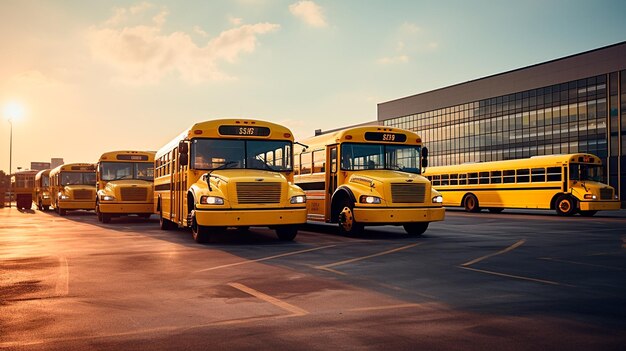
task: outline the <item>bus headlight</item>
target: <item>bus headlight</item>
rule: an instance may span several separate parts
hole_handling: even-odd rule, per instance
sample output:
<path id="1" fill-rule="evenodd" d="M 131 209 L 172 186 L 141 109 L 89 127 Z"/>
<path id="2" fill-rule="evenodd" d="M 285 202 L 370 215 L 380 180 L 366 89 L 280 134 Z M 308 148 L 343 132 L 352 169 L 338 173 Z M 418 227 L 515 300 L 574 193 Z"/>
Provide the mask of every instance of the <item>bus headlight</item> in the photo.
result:
<path id="1" fill-rule="evenodd" d="M 201 196 L 200 200 L 200 204 L 213 205 L 223 205 L 224 203 L 224 199 L 220 197 L 212 196 Z"/>
<path id="2" fill-rule="evenodd" d="M 62 200 L 66 200 L 70 199 L 70 196 L 69 196 L 65 194 L 59 193 L 59 199 Z"/>
<path id="3" fill-rule="evenodd" d="M 109 195 L 102 195 L 101 198 L 101 200 L 106 201 L 114 201 L 117 199 L 113 196 Z"/>
<path id="4" fill-rule="evenodd" d="M 304 195 L 297 195 L 299 196 L 295 196 L 291 197 L 290 202 L 292 204 L 301 204 L 306 203 L 306 196 Z"/>
<path id="5" fill-rule="evenodd" d="M 443 201 L 443 197 L 440 195 L 438 195 L 432 198 L 432 203 L 442 203 Z"/>
<path id="6" fill-rule="evenodd" d="M 381 198 L 374 196 L 363 195 L 359 197 L 359 202 L 363 203 L 372 204 L 380 204 L 381 202 Z"/>
<path id="7" fill-rule="evenodd" d="M 42 197 L 44 199 L 49 199 L 50 198 L 49 194 L 43 194 Z"/>
<path id="8" fill-rule="evenodd" d="M 584 199 L 590 199 L 595 200 L 597 198 L 596 195 L 590 194 L 585 194 L 584 197 Z"/>

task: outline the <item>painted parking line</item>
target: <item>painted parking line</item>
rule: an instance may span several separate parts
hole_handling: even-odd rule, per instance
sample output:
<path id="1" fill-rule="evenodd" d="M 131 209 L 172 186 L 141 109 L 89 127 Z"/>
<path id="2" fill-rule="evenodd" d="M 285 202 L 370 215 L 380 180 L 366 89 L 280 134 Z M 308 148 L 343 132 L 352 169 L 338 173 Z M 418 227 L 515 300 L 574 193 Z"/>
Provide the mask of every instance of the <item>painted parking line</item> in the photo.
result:
<path id="1" fill-rule="evenodd" d="M 464 267 L 468 267 L 474 264 L 484 260 L 488 258 L 503 254 L 513 250 L 518 247 L 524 244 L 527 240 L 523 239 L 506 248 L 495 253 L 489 254 L 475 259 L 464 263 L 459 266 Z"/>
<path id="2" fill-rule="evenodd" d="M 330 268 L 351 263 L 371 258 L 385 255 L 401 251 L 412 248 L 423 243 L 415 243 L 413 244 L 407 245 L 397 248 L 365 256 L 349 259 L 325 265 L 318 266 L 314 267 L 321 270 L 323 270 L 338 274 L 345 275 L 345 273 L 337 271 Z"/>
<path id="3" fill-rule="evenodd" d="M 392 309 L 399 309 L 418 308 L 422 308 L 424 307 L 420 304 L 409 303 L 407 304 L 399 304 L 395 305 L 379 306 L 368 307 L 356 308 L 348 309 L 347 312 L 361 312 L 378 311 Z"/>
<path id="4" fill-rule="evenodd" d="M 209 271 L 231 267 L 270 260 L 278 258 L 290 256 L 305 253 L 324 249 L 337 246 L 336 244 L 332 244 L 334 245 L 329 245 L 308 249 L 291 252 L 252 260 L 247 260 L 218 266 L 202 269 L 195 271 L 197 273 Z"/>
<path id="5" fill-rule="evenodd" d="M 472 268 L 471 267 L 457 266 L 459 268 L 472 271 L 477 272 L 493 275 L 510 278 L 546 284 L 558 286 L 563 286 L 574 287 L 576 286 L 572 285 L 546 280 L 528 277 L 509 274 L 492 271 Z"/>
<path id="6" fill-rule="evenodd" d="M 244 285 L 239 283 L 228 283 L 228 285 L 232 287 L 255 297 L 259 299 L 274 305 L 278 307 L 287 311 L 291 312 L 292 316 L 303 316 L 309 314 L 309 312 L 305 310 L 281 300 L 268 295 Z"/>

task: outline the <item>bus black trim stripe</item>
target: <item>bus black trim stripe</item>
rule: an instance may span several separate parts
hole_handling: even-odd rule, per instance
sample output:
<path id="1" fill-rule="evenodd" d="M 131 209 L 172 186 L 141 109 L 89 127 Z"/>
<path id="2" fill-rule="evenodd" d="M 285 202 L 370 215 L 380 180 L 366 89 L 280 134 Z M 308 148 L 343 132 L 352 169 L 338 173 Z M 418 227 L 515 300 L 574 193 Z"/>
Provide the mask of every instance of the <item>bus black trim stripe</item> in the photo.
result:
<path id="1" fill-rule="evenodd" d="M 157 191 L 171 190 L 171 183 L 167 183 L 165 184 L 160 184 L 155 186 L 154 190 Z"/>
<path id="2" fill-rule="evenodd" d="M 311 182 L 301 183 L 297 183 L 295 184 L 301 188 L 301 189 L 306 191 L 309 190 L 325 190 L 325 184 L 324 180 L 319 182 Z"/>

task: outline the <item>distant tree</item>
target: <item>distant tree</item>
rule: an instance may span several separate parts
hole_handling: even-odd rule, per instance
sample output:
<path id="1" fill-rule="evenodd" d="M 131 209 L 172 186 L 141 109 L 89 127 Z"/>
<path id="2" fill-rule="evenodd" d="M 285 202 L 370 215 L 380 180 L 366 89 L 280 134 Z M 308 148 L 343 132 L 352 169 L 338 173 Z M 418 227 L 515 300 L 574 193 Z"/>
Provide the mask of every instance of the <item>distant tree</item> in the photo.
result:
<path id="1" fill-rule="evenodd" d="M 0 189 L 5 189 L 9 188 L 10 182 L 10 176 L 4 172 L 5 171 L 0 170 Z"/>

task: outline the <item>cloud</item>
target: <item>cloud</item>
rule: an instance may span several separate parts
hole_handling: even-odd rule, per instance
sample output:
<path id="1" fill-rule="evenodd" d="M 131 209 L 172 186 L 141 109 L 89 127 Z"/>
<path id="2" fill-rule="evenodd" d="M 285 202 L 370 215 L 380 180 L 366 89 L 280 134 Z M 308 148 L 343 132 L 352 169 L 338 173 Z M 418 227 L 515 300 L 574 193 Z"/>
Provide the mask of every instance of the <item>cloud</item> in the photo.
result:
<path id="1" fill-rule="evenodd" d="M 242 18 L 232 17 L 234 16 L 229 16 L 228 19 L 230 23 L 236 26 L 238 26 L 242 24 L 243 23 L 243 19 Z"/>
<path id="2" fill-rule="evenodd" d="M 425 30 L 413 23 L 408 22 L 404 22 L 397 28 L 393 37 L 394 49 L 388 49 L 392 55 L 379 58 L 376 62 L 381 65 L 404 64 L 410 62 L 412 57 L 413 57 L 421 52 L 430 52 L 438 49 L 438 43 L 433 41 L 426 43 L 424 37 L 428 35 L 428 34 Z"/>
<path id="3" fill-rule="evenodd" d="M 196 44 L 189 33 L 179 31 L 166 33 L 162 30 L 169 14 L 166 8 L 157 9 L 149 3 L 142 4 L 125 9 L 116 9 L 114 15 L 100 26 L 91 26 L 87 33 L 87 40 L 94 58 L 116 69 L 121 74 L 117 79 L 130 83 L 156 83 L 169 74 L 178 74 L 184 81 L 192 82 L 234 79 L 219 68 L 220 63 L 235 63 L 242 54 L 254 52 L 258 44 L 258 36 L 278 30 L 281 26 L 270 23 L 261 23 L 239 26 L 226 30 L 201 45 Z M 192 30 L 203 37 L 209 36 L 198 25 Z"/>
<path id="4" fill-rule="evenodd" d="M 301 19 L 307 24 L 314 27 L 326 27 L 327 23 L 325 18 L 321 7 L 314 2 L 308 0 L 304 0 L 290 5 L 289 8 L 290 12 L 296 17 Z"/>

